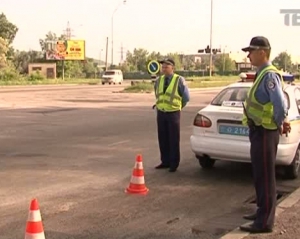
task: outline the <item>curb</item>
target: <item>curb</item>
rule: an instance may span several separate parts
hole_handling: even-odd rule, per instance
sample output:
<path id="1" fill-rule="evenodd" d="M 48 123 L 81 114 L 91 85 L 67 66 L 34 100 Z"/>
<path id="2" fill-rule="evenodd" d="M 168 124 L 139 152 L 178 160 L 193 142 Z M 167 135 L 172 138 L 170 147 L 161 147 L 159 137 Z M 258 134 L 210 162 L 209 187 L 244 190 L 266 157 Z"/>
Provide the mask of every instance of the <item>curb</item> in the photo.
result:
<path id="1" fill-rule="evenodd" d="M 276 208 L 276 217 L 277 219 L 279 215 L 287 209 L 293 206 L 299 201 L 300 201 L 300 188 L 299 188 L 296 190 L 278 204 Z M 244 232 L 239 229 L 239 227 L 226 234 L 220 238 L 218 239 L 240 239 L 244 238 L 249 235 L 250 235 L 250 233 Z M 244 223 L 247 224 L 249 223 Z"/>

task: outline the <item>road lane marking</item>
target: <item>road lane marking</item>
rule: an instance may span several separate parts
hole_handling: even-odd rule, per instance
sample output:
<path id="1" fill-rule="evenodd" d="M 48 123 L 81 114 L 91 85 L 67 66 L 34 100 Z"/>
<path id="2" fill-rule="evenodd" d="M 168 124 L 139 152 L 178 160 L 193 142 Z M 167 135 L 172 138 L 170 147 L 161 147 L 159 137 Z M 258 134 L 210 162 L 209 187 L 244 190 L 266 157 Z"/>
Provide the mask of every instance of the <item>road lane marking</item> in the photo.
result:
<path id="1" fill-rule="evenodd" d="M 113 143 L 108 145 L 108 147 L 112 147 L 118 145 L 130 142 L 132 140 L 123 140 L 125 141 L 121 141 Z"/>

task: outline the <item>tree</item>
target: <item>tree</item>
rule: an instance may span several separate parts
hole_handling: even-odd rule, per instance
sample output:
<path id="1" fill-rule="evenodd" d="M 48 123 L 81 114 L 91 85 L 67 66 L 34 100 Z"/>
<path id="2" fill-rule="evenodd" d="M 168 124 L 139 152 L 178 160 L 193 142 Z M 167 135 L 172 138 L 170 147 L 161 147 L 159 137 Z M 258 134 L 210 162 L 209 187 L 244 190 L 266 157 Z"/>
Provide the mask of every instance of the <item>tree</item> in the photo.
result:
<path id="1" fill-rule="evenodd" d="M 14 51 L 13 47 L 11 45 L 13 42 L 18 31 L 18 30 L 17 26 L 10 22 L 8 20 L 5 14 L 1 12 L 0 17 L 0 38 L 4 39 L 8 43 L 6 43 L 8 48 L 5 54 L 7 60 L 11 59 L 13 57 Z"/>
<path id="2" fill-rule="evenodd" d="M 18 30 L 17 26 L 10 22 L 8 20 L 4 14 L 3 12 L 1 15 L 0 13 L 0 37 L 6 40 L 7 40 L 8 47 L 13 42 L 18 31 Z"/>
<path id="3" fill-rule="evenodd" d="M 94 64 L 94 59 L 90 58 L 86 58 L 88 59 L 84 62 L 83 67 L 83 73 L 84 73 L 86 78 L 94 78 L 96 73 L 98 72 L 97 64 L 95 62 Z"/>
<path id="4" fill-rule="evenodd" d="M 182 59 L 178 53 L 168 53 L 166 57 L 166 58 L 170 58 L 174 60 L 175 64 L 175 69 L 178 70 L 182 70 Z"/>
<path id="5" fill-rule="evenodd" d="M 8 66 L 7 65 L 6 55 L 8 51 L 8 44 L 6 40 L 1 37 L 0 38 L 0 69 L 6 67 L 4 66 Z"/>
<path id="6" fill-rule="evenodd" d="M 147 72 L 147 65 L 151 60 L 155 60 L 158 61 L 163 59 L 164 58 L 172 58 L 174 61 L 176 66 L 176 70 L 182 70 L 183 66 L 184 59 L 183 55 L 181 55 L 177 53 L 169 53 L 165 56 L 163 55 L 159 52 L 153 52 L 149 53 L 147 50 L 140 48 L 139 49 L 135 48 L 132 52 L 128 51 L 126 57 L 126 64 L 124 63 L 121 67 L 121 68 L 126 70 L 127 71 L 138 71 Z"/>
<path id="7" fill-rule="evenodd" d="M 19 51 L 17 50 L 14 54 L 14 56 L 12 60 L 12 62 L 16 69 L 17 70 L 22 74 L 27 74 L 28 72 L 28 64 L 31 63 L 44 61 L 43 57 L 43 53 L 40 51 Z"/>
<path id="8" fill-rule="evenodd" d="M 285 71 L 292 71 L 293 66 L 291 58 L 291 54 L 290 56 L 287 52 L 282 52 L 278 54 L 279 55 L 275 57 L 272 63 L 279 69 L 281 69 Z"/>
<path id="9" fill-rule="evenodd" d="M 182 62 L 183 70 L 196 70 L 205 69 L 207 61 L 206 63 L 205 59 L 201 59 L 201 62 L 195 62 L 195 57 L 191 55 L 189 56 L 184 56 Z"/>
<path id="10" fill-rule="evenodd" d="M 128 61 L 124 61 L 123 64 L 121 64 L 119 68 L 120 68 L 120 69 L 123 73 L 130 72 L 130 65 L 126 62 Z"/>
<path id="11" fill-rule="evenodd" d="M 156 61 L 160 60 L 164 57 L 160 52 L 156 52 L 154 51 L 150 53 L 147 57 L 147 62 L 151 61 L 152 60 L 156 60 Z"/>
<path id="12" fill-rule="evenodd" d="M 146 72 L 147 70 L 147 60 L 149 52 L 147 50 L 140 48 L 139 49 L 135 48 L 132 53 L 128 51 L 126 56 L 126 60 L 130 67 L 130 70 L 133 71 L 141 71 Z"/>
<path id="13" fill-rule="evenodd" d="M 217 56 L 214 62 L 214 66 L 218 69 L 215 69 L 220 72 L 232 71 L 236 69 L 235 62 L 230 58 L 228 54 L 221 54 Z"/>

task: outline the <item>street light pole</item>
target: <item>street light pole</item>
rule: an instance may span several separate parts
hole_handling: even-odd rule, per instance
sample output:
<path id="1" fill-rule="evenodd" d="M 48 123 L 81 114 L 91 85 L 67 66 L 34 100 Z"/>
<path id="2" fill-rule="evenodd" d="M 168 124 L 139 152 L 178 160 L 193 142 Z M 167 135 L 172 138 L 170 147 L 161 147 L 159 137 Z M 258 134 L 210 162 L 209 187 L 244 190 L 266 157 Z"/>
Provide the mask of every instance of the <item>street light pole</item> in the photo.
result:
<path id="1" fill-rule="evenodd" d="M 120 2 L 118 6 L 115 9 L 112 15 L 111 22 L 111 67 L 113 64 L 113 50 L 114 52 L 113 48 L 114 49 L 113 45 L 114 31 L 114 20 L 113 22 L 114 15 L 122 3 L 125 4 L 126 2 L 126 0 L 123 0 L 123 2 Z"/>
<path id="2" fill-rule="evenodd" d="M 223 74 L 224 76 L 225 69 L 225 65 L 226 61 L 225 54 L 226 52 L 225 51 L 227 47 L 227 44 L 223 49 Z"/>
<path id="3" fill-rule="evenodd" d="M 213 22 L 212 24 L 213 18 L 213 0 L 211 0 L 211 12 L 210 27 L 210 61 L 209 74 L 210 78 L 212 75 L 212 28 Z"/>
<path id="4" fill-rule="evenodd" d="M 101 54 L 103 50 L 103 49 L 100 50 L 99 59 L 99 66 L 101 66 Z"/>

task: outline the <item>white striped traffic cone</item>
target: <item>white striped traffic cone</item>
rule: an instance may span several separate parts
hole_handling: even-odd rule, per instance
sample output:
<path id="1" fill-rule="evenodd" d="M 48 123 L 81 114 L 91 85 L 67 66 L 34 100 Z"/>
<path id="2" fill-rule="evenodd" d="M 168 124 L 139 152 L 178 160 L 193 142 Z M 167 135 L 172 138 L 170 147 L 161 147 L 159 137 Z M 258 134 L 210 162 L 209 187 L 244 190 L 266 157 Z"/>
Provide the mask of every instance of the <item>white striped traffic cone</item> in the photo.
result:
<path id="1" fill-rule="evenodd" d="M 134 194 L 147 194 L 149 190 L 146 186 L 145 183 L 143 165 L 142 161 L 142 157 L 141 155 L 137 155 L 135 164 L 132 175 L 129 187 L 126 190 L 127 193 Z"/>
<path id="2" fill-rule="evenodd" d="M 26 228 L 25 239 L 45 239 L 44 231 L 42 222 L 40 210 L 39 209 L 39 205 L 37 199 L 33 199 L 31 202 Z"/>

